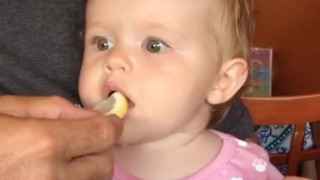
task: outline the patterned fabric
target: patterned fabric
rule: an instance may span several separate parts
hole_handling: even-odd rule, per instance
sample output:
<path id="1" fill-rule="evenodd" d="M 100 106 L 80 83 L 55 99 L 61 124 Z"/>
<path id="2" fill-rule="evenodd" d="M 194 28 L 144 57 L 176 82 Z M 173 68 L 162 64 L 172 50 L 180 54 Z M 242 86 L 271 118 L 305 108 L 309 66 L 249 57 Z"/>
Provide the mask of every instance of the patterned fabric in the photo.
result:
<path id="1" fill-rule="evenodd" d="M 255 129 L 258 139 L 261 145 L 270 153 L 288 153 L 290 150 L 291 138 L 293 133 L 294 127 L 294 125 L 276 125 L 272 126 L 256 126 Z M 304 142 L 304 149 L 309 149 L 313 147 L 313 144 L 311 130 L 310 124 L 308 123 L 306 127 Z M 286 172 L 287 166 L 288 165 L 284 164 L 276 167 L 284 174 Z"/>
<path id="2" fill-rule="evenodd" d="M 223 140 L 223 145 L 220 152 L 216 158 L 206 167 L 200 171 L 189 177 L 183 178 L 185 180 L 265 180 L 269 179 L 276 180 L 282 180 L 283 176 L 269 161 L 267 152 L 261 147 L 256 144 L 240 140 L 233 137 L 233 136 L 221 133 L 216 132 Z M 113 180 L 137 180 L 137 178 L 129 174 L 122 170 L 118 167 L 115 167 L 114 177 Z"/>

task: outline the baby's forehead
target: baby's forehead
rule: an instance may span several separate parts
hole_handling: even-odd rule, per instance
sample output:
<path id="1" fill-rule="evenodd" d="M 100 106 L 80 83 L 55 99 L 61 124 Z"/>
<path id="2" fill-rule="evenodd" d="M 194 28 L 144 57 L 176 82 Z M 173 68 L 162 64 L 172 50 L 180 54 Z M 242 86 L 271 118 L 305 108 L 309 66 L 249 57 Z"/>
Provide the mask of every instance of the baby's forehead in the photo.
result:
<path id="1" fill-rule="evenodd" d="M 151 18 L 168 14 L 172 14 L 182 12 L 188 12 L 188 15 L 196 16 L 198 14 L 206 14 L 210 12 L 214 12 L 214 14 L 219 14 L 223 4 L 229 0 L 134 0 L 136 1 L 128 0 L 88 0 L 89 8 L 99 9 L 103 9 L 107 12 L 111 12 L 115 13 L 116 12 L 123 13 L 127 15 L 131 14 L 132 15 L 139 16 L 139 14 L 148 14 L 153 15 L 147 18 Z M 95 6 L 89 6 L 92 4 L 100 4 Z"/>
<path id="2" fill-rule="evenodd" d="M 202 25 L 212 24 L 212 22 L 217 22 L 222 15 L 223 11 L 223 6 L 225 0 L 137 0 L 133 1 L 129 0 L 88 0 L 87 22 L 95 21 L 109 23 L 111 24 L 124 19 L 127 22 L 144 23 L 150 21 L 156 22 L 152 24 L 167 24 L 173 26 L 176 24 L 187 24 L 189 27 L 194 26 L 198 26 L 202 29 Z M 149 24 L 153 23 L 146 23 Z"/>
<path id="3" fill-rule="evenodd" d="M 226 17 L 226 10 L 227 4 L 226 2 L 231 0 L 134 0 L 136 1 L 128 0 L 89 0 L 87 14 L 87 24 L 104 24 L 105 29 L 111 29 L 118 32 L 124 29 L 138 31 L 143 33 L 145 31 L 158 29 L 162 33 L 168 31 L 186 36 L 191 36 L 195 34 L 212 34 L 218 36 L 220 30 L 216 30 L 217 28 L 221 29 L 225 28 L 222 18 Z M 223 37 L 226 33 L 222 33 Z"/>

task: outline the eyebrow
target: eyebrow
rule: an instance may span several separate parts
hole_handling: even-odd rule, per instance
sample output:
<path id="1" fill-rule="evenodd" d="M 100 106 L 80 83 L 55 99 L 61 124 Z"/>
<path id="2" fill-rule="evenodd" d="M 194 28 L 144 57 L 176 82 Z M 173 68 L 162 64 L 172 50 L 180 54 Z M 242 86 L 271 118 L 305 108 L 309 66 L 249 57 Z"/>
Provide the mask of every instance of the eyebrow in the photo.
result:
<path id="1" fill-rule="evenodd" d="M 100 21 L 95 21 L 93 22 L 89 23 L 91 24 L 86 24 L 86 28 L 87 27 L 91 26 L 89 27 L 95 29 L 100 29 L 105 30 L 106 29 L 110 29 L 110 26 L 106 25 L 104 22 Z"/>
<path id="2" fill-rule="evenodd" d="M 184 39 L 187 39 L 187 37 L 174 28 L 174 26 L 173 25 L 169 25 L 157 23 L 155 22 L 150 21 L 146 23 L 143 26 L 143 28 L 150 29 L 159 30 L 169 32 L 171 32 L 175 34 Z"/>
<path id="3" fill-rule="evenodd" d="M 164 23 L 159 23 L 152 21 L 147 21 L 149 22 L 145 22 L 139 27 L 142 27 L 142 29 L 152 30 L 165 32 L 169 32 L 173 34 L 179 38 L 183 39 L 187 39 L 187 36 L 181 33 L 177 30 L 175 29 L 173 25 L 163 24 Z M 107 25 L 100 21 L 97 21 L 90 24 L 91 29 L 101 30 L 112 29 L 110 25 Z"/>

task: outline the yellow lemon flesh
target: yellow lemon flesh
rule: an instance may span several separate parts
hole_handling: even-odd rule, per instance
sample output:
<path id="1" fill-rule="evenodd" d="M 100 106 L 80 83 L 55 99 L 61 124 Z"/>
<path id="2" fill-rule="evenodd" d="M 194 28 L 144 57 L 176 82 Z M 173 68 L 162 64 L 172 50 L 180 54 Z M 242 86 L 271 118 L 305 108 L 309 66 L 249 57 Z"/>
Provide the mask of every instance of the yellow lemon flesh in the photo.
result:
<path id="1" fill-rule="evenodd" d="M 100 112 L 105 115 L 109 115 L 112 114 L 116 115 L 121 118 L 123 118 L 126 114 L 128 110 L 128 102 L 125 96 L 123 95 L 119 92 L 114 92 L 106 99 L 97 104 L 93 109 Z"/>

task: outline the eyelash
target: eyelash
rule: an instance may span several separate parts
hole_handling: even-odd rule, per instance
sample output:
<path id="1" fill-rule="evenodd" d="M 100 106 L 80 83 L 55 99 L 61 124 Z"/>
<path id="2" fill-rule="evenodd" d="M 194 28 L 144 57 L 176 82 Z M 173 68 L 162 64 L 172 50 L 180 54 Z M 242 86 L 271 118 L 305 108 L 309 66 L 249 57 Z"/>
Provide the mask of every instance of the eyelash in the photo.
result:
<path id="1" fill-rule="evenodd" d="M 144 47 L 147 51 L 151 52 L 152 53 L 160 53 L 167 49 L 167 48 L 171 48 L 167 43 L 162 40 L 158 38 L 153 37 L 149 37 L 151 38 L 148 38 L 143 42 L 142 47 Z M 151 50 L 149 51 L 148 48 L 148 42 L 149 44 L 152 40 L 155 43 L 159 43 L 159 44 L 164 46 L 163 48 L 156 52 L 152 52 Z M 153 48 L 155 47 L 150 47 Z M 166 49 L 163 49 L 164 48 Z"/>
<path id="2" fill-rule="evenodd" d="M 148 51 L 152 53 L 160 53 L 164 51 L 168 48 L 171 48 L 167 43 L 160 39 L 155 37 L 148 37 L 143 41 L 142 46 L 144 48 Z M 112 48 L 115 45 L 108 39 L 102 36 L 96 36 L 92 38 L 92 44 L 100 51 L 108 50 Z M 163 45 L 162 50 L 160 46 L 160 48 L 159 51 L 153 52 L 151 51 L 153 50 L 148 50 L 148 42 L 149 44 L 152 40 L 154 43 L 158 43 L 161 45 L 159 46 Z M 100 42 L 100 41 L 104 41 L 103 40 L 107 41 L 108 44 L 106 45 L 110 46 L 109 42 L 111 42 L 112 43 L 111 47 L 107 47 L 107 49 L 102 49 L 105 47 L 99 48 Z M 153 48 L 158 48 L 156 47 L 150 47 Z"/>
<path id="3" fill-rule="evenodd" d="M 112 48 L 114 45 L 114 43 L 108 39 L 104 37 L 100 36 L 95 36 L 92 41 L 92 44 L 100 51 L 108 50 Z M 106 41 L 108 47 L 106 48 L 108 49 L 102 49 L 105 47 L 100 48 L 99 45 L 101 44 L 98 44 L 102 41 Z"/>

